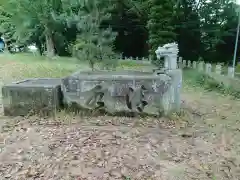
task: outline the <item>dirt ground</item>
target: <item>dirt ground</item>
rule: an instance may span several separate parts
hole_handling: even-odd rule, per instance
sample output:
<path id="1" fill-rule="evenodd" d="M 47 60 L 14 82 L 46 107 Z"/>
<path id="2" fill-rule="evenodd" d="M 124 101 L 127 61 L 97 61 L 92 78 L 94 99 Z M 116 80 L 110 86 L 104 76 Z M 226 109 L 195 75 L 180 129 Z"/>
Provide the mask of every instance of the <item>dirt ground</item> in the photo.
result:
<path id="1" fill-rule="evenodd" d="M 168 118 L 146 118 L 112 117 L 107 116 L 95 117 L 80 117 L 69 114 L 61 113 L 57 119 L 42 119 L 34 117 L 27 119 L 21 118 L 7 119 L 1 115 L 0 158 L 0 179 L 24 180 L 29 179 L 56 180 L 73 180 L 94 179 L 98 180 L 117 179 L 130 180 L 134 179 L 145 180 L 197 180 L 195 179 L 208 180 L 235 180 L 240 179 L 239 141 L 240 137 L 239 113 L 240 105 L 239 101 L 233 100 L 229 97 L 222 97 L 218 94 L 188 89 L 183 94 L 183 113 L 179 116 L 172 116 Z"/>

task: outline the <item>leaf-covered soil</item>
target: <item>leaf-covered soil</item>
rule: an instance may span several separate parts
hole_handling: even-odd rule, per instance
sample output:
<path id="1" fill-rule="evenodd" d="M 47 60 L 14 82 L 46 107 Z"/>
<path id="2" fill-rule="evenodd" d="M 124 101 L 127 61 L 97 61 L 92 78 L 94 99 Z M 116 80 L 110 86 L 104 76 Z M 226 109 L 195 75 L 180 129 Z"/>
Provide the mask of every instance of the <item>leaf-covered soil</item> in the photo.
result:
<path id="1" fill-rule="evenodd" d="M 102 116 L 94 117 L 79 117 L 75 115 L 62 113 L 55 119 L 41 119 L 36 117 L 24 118 L 15 118 L 11 119 L 1 116 L 0 155 L 0 175 L 1 179 L 10 179 L 14 180 L 19 179 L 65 180 L 75 179 L 73 180 L 94 179 L 98 180 L 105 179 L 136 179 L 173 180 L 177 179 L 182 180 L 198 179 L 205 180 L 224 179 L 235 180 L 240 179 L 239 142 L 240 127 L 238 121 L 240 105 L 239 101 L 233 100 L 229 97 L 222 97 L 218 94 L 204 92 L 200 90 L 195 90 L 187 89 L 183 94 L 183 111 L 181 115 L 176 115 L 166 118 L 139 118 Z"/>

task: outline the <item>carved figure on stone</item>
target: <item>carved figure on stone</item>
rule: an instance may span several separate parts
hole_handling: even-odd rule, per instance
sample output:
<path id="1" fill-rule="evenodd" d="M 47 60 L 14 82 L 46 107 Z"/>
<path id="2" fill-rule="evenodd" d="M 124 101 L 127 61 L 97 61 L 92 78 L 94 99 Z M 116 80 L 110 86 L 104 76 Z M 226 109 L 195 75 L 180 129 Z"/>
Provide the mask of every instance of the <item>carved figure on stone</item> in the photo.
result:
<path id="1" fill-rule="evenodd" d="M 159 47 L 158 48 L 155 52 L 158 59 L 164 58 L 164 67 L 168 69 L 175 69 L 177 68 L 176 64 L 177 66 L 177 59 L 179 50 L 178 45 L 178 44 L 174 42 L 175 43 L 169 43 Z"/>

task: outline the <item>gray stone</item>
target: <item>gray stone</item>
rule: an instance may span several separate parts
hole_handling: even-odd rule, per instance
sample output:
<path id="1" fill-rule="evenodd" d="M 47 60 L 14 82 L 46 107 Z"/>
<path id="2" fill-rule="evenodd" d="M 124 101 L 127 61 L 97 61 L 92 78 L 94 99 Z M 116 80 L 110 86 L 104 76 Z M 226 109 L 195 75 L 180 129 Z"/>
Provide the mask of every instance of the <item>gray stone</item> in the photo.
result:
<path id="1" fill-rule="evenodd" d="M 61 79 L 49 78 L 47 79 L 29 79 L 5 85 L 2 88 L 4 115 L 9 116 L 24 116 L 33 113 L 45 115 L 55 115 L 56 111 L 61 107 L 62 102 L 61 83 Z"/>
<path id="2" fill-rule="evenodd" d="M 190 60 L 188 60 L 187 63 L 187 67 L 190 68 L 191 68 L 192 64 Z"/>
<path id="3" fill-rule="evenodd" d="M 96 109 L 101 108 L 110 113 L 125 112 L 129 112 L 153 114 L 157 114 L 162 113 L 166 114 L 176 107 L 173 105 L 180 94 L 176 90 L 181 82 L 176 82 L 174 71 L 163 74 L 135 71 L 121 71 L 109 72 L 99 71 L 97 72 L 77 72 L 68 77 L 64 78 L 62 81 L 62 86 L 64 97 L 64 102 L 69 105 L 73 104 L 77 104 L 79 107 L 87 109 Z"/>

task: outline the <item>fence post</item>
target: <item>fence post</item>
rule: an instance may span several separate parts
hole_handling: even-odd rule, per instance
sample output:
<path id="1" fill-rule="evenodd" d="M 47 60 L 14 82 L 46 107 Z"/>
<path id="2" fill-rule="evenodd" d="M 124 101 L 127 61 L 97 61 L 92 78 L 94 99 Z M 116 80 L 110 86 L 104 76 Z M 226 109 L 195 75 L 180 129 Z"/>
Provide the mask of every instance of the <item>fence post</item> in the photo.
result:
<path id="1" fill-rule="evenodd" d="M 204 69 L 204 62 L 202 61 L 198 63 L 198 69 L 199 71 L 203 71 Z"/>
<path id="2" fill-rule="evenodd" d="M 178 60 L 178 68 L 180 68 L 181 70 L 183 62 L 182 61 L 182 57 L 179 57 Z"/>
<path id="3" fill-rule="evenodd" d="M 187 63 L 186 60 L 183 60 L 183 68 L 185 68 Z"/>
<path id="4" fill-rule="evenodd" d="M 197 62 L 195 61 L 193 61 L 192 65 L 193 63 L 193 69 L 196 69 L 197 67 Z"/>

